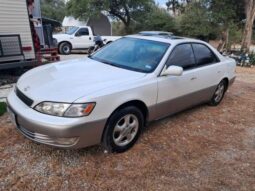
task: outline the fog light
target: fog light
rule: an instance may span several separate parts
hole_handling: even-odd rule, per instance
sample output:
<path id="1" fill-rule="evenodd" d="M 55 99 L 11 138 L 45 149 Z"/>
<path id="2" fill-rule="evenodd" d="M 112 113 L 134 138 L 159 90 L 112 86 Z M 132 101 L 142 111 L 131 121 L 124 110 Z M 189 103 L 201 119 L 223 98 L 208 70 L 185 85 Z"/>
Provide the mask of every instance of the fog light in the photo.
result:
<path id="1" fill-rule="evenodd" d="M 73 145 L 77 143 L 79 139 L 78 137 L 75 137 L 71 138 L 56 138 L 54 139 L 55 143 L 59 144 L 60 145 Z"/>

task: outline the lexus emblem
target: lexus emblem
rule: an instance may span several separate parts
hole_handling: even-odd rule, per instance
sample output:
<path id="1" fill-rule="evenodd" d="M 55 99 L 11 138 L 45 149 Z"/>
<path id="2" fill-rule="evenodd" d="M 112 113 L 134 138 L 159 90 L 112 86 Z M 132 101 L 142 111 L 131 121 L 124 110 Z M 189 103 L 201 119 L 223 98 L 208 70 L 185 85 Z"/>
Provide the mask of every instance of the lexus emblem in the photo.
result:
<path id="1" fill-rule="evenodd" d="M 26 92 L 31 88 L 28 86 L 24 88 L 25 93 Z"/>

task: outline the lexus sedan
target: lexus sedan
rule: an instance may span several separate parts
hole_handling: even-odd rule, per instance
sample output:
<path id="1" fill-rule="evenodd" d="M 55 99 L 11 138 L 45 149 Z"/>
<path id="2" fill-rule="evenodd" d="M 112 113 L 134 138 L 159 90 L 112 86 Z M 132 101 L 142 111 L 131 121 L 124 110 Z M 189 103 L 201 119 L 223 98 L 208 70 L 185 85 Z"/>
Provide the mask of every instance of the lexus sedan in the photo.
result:
<path id="1" fill-rule="evenodd" d="M 137 140 L 143 128 L 150 122 L 168 116 L 199 104 L 206 103 L 215 106 L 221 102 L 228 87 L 234 82 L 236 64 L 234 60 L 223 56 L 207 43 L 197 40 L 178 37 L 165 38 L 161 36 L 130 35 L 122 38 L 106 46 L 88 57 L 80 59 L 64 61 L 38 67 L 27 72 L 19 79 L 15 88 L 8 97 L 8 106 L 10 115 L 19 132 L 28 138 L 39 143 L 64 148 L 78 148 L 101 144 L 110 152 L 122 152 L 132 147 Z"/>

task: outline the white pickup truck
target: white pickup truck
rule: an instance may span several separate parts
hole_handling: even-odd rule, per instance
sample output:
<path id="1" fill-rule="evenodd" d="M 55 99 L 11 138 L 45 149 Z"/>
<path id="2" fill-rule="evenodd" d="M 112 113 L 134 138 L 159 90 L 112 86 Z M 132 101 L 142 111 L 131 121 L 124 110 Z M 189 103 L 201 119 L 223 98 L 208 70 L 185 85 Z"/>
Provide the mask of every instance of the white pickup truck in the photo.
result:
<path id="1" fill-rule="evenodd" d="M 66 54 L 66 55 L 71 53 L 71 50 L 78 49 L 87 49 L 91 46 L 94 46 L 94 34 L 92 29 L 88 26 L 79 26 L 75 27 L 71 27 L 66 33 L 62 34 L 57 34 L 53 35 L 54 40 L 55 39 L 58 46 L 59 52 L 61 54 Z M 122 38 L 119 36 L 102 36 L 102 38 L 105 42 L 107 44 L 120 38 Z"/>

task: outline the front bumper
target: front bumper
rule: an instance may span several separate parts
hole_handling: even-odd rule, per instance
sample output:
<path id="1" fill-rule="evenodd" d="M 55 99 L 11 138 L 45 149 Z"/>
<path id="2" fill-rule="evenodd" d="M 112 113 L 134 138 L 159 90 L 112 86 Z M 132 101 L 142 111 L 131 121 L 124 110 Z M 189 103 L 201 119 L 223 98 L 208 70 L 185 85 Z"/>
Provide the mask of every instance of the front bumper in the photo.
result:
<path id="1" fill-rule="evenodd" d="M 68 118 L 52 116 L 40 113 L 29 107 L 19 99 L 13 90 L 8 97 L 7 102 L 10 113 L 17 128 L 22 134 L 31 140 L 36 142 L 58 147 L 65 148 L 81 148 L 98 144 L 100 144 L 104 128 L 106 121 L 106 119 L 90 121 L 86 121 L 86 117 L 80 118 Z"/>

